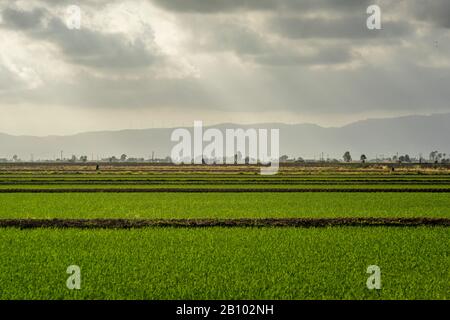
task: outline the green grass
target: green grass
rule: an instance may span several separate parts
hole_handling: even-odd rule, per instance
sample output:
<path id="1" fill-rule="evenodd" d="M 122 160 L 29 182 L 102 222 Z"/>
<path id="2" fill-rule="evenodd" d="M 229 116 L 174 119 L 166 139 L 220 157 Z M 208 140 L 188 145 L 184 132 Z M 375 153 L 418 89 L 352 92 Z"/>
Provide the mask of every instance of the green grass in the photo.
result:
<path id="1" fill-rule="evenodd" d="M 448 227 L 341 227 L 319 228 L 152 228 L 125 230 L 38 229 L 30 230 L 0 228 L 0 299 L 354 299 L 450 299 L 450 233 Z M 329 193 L 63 193 L 59 194 L 37 193 L 0 194 L 0 218 L 247 218 L 320 217 L 450 217 L 450 194 L 446 193 Z M 0 185 L 0 189 L 7 188 L 211 188 L 450 188 L 450 175 L 386 174 L 294 174 L 265 177 L 253 173 L 237 174 L 198 173 L 126 174 L 0 174 L 0 182 L 18 182 L 13 185 Z M 82 268 L 82 291 L 71 291 L 66 288 L 66 267 L 74 263 Z M 366 267 L 373 264 L 381 266 L 383 290 L 371 291 L 366 288 Z M 72 180 L 113 180 L 106 184 L 73 184 Z M 159 184 L 136 184 L 133 180 L 160 179 Z M 19 184 L 31 179 L 38 184 Z M 131 183 L 118 181 L 131 178 Z M 270 184 L 281 181 L 287 184 Z"/>
<path id="2" fill-rule="evenodd" d="M 123 193 L 119 194 L 101 193 L 83 193 L 37 194 L 28 193 L 12 194 L 0 194 L 0 218 L 209 218 L 282 217 L 439 217 L 450 217 L 450 195 L 445 193 L 329 193 L 213 193 L 209 194 L 185 193 Z"/>
<path id="3" fill-rule="evenodd" d="M 109 230 L 43 229 L 24 231 L 13 229 L 0 229 L 0 299 L 449 299 L 450 268 L 450 234 L 448 228 L 432 228 L 340 227 L 336 228 L 308 229 L 279 228 L 247 229 L 243 228 L 227 229 L 215 228 L 187 229 L 156 228 L 136 230 Z M 71 291 L 65 287 L 68 265 L 79 265 L 81 269 L 81 291 Z M 368 290 L 366 286 L 368 265 L 378 265 L 381 269 L 382 290 Z"/>

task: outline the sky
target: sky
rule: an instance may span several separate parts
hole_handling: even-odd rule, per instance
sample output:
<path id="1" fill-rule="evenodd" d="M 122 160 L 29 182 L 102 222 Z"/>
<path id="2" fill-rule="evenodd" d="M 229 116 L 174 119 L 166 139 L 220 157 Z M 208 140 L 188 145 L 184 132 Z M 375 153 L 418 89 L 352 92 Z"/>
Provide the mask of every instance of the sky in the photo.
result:
<path id="1" fill-rule="evenodd" d="M 187 126 L 197 119 L 209 124 L 228 122 L 243 123 L 279 122 L 290 123 L 314 123 L 324 126 L 337 126 L 363 119 L 450 112 L 450 0 L 440 0 L 157 0 L 116 1 L 96 0 L 74 1 L 40 0 L 0 1 L 0 132 L 18 135 L 70 134 L 87 131 Z M 381 30 L 368 30 L 366 23 L 368 6 L 374 4 L 381 8 Z M 81 12 L 80 29 L 73 28 L 69 6 L 77 5 Z"/>

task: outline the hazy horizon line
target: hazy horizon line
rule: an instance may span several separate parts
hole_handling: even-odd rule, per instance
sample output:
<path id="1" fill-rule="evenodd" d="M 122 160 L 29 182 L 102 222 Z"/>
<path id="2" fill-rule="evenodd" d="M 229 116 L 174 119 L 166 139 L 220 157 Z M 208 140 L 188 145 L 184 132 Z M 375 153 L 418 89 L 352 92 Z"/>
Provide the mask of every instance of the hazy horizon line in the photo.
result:
<path id="1" fill-rule="evenodd" d="M 208 127 L 228 125 L 240 125 L 248 127 L 249 126 L 272 125 L 277 124 L 289 126 L 304 125 L 310 125 L 320 127 L 326 129 L 341 128 L 360 122 L 375 120 L 381 120 L 398 119 L 412 117 L 429 117 L 439 115 L 450 115 L 450 112 L 444 112 L 440 113 L 430 113 L 420 114 L 416 113 L 412 114 L 395 116 L 377 117 L 372 117 L 362 118 L 358 120 L 351 121 L 345 124 L 334 126 L 328 126 L 310 122 L 298 122 L 294 123 L 276 122 L 260 122 L 250 123 L 228 122 L 221 122 L 204 124 L 204 128 Z M 155 127 L 135 128 L 110 129 L 100 130 L 91 130 L 65 134 L 51 134 L 41 135 L 19 134 L 10 134 L 6 132 L 0 131 L 0 134 L 16 137 L 34 137 L 38 138 L 57 137 L 65 137 L 93 133 L 104 133 L 130 131 L 141 131 L 155 129 L 165 129 L 188 128 L 193 128 L 193 121 L 191 126 L 180 125 L 180 126 Z M 201 119 L 197 121 L 202 121 Z"/>

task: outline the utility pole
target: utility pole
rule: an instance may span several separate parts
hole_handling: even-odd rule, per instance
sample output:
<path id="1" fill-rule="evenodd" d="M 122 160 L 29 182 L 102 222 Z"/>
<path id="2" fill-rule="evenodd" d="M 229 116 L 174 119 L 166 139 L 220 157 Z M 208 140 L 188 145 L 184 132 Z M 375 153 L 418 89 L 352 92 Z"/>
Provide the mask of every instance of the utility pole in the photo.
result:
<path id="1" fill-rule="evenodd" d="M 63 150 L 61 150 L 60 153 L 60 160 L 63 161 Z"/>

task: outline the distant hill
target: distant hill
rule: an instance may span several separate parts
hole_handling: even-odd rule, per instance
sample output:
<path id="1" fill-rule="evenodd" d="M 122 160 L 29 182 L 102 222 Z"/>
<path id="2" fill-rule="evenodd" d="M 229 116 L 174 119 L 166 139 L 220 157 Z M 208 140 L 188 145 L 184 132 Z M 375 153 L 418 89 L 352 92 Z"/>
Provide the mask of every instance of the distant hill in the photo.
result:
<path id="1" fill-rule="evenodd" d="M 224 124 L 213 126 L 220 129 L 229 128 L 280 128 L 280 154 L 311 159 L 315 157 L 319 158 L 321 153 L 327 156 L 341 159 L 343 154 L 348 149 L 356 160 L 361 153 L 365 153 L 369 158 L 373 158 L 377 155 L 391 156 L 397 153 L 416 156 L 421 152 L 426 159 L 431 151 L 436 150 L 450 154 L 450 113 L 425 116 L 409 116 L 393 118 L 371 119 L 356 122 L 340 127 L 325 128 L 317 125 L 309 124 L 298 124 L 292 125 L 276 123 L 248 125 Z M 167 128 L 154 128 L 150 129 L 90 132 L 73 135 L 37 137 L 31 136 L 14 136 L 0 133 L 0 158 L 10 158 L 16 153 L 21 159 L 30 160 L 30 154 L 34 154 L 34 159 L 52 159 L 60 156 L 60 150 L 64 150 L 64 157 L 69 157 L 73 154 L 78 156 L 87 155 L 89 160 L 93 154 L 94 159 L 115 155 L 117 157 L 124 153 L 129 156 L 149 158 L 154 150 L 156 157 L 162 158 L 169 155 L 173 144 L 170 140 L 170 136 L 173 129 Z"/>

